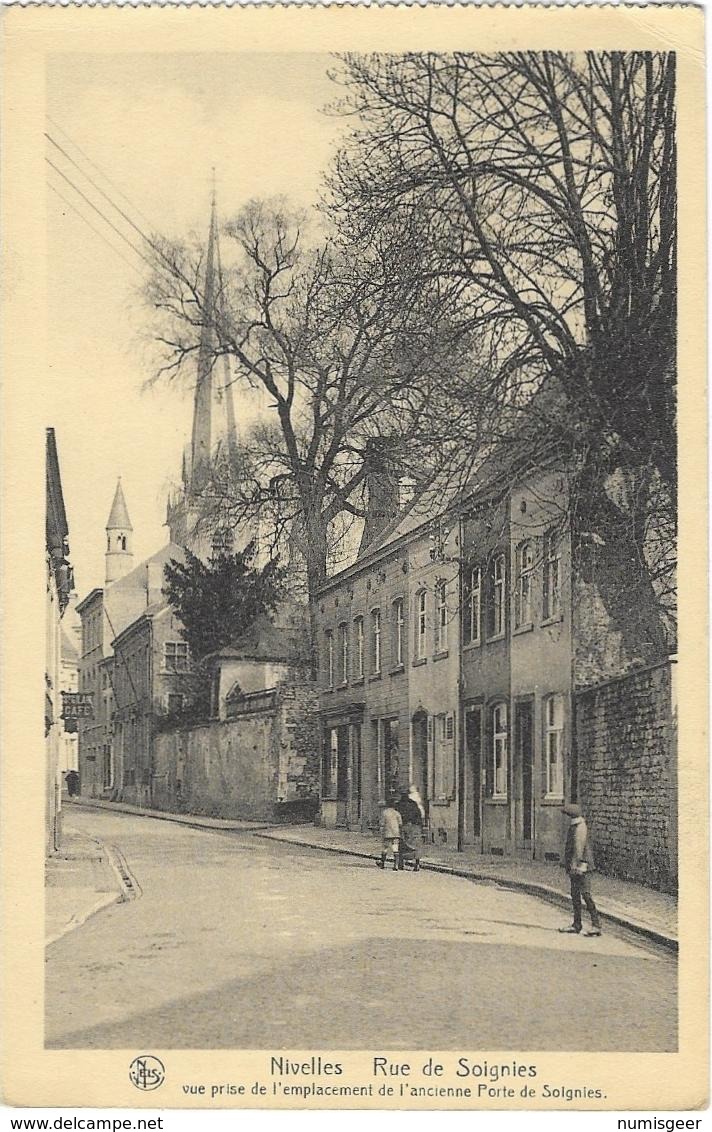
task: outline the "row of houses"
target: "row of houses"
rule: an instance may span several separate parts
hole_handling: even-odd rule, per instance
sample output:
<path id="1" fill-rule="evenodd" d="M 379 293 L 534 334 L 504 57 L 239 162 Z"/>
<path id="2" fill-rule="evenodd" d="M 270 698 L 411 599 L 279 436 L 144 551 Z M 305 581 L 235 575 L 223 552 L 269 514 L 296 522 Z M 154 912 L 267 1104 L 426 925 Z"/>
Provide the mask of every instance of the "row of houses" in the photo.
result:
<path id="1" fill-rule="evenodd" d="M 465 491 L 396 498 L 396 484 L 385 503 L 383 485 L 370 488 L 379 510 L 369 515 L 356 561 L 326 581 L 316 603 L 319 667 L 316 685 L 304 656 L 305 626 L 294 613 L 276 625 L 265 619 L 243 639 L 209 657 L 210 706 L 199 720 L 184 713 L 191 662 L 180 622 L 162 593 L 163 565 L 183 552 L 174 542 L 136 567 L 131 556 L 131 525 L 119 487 L 107 530 L 107 582 L 81 602 L 82 634 L 78 689 L 94 703 L 94 718 L 80 721 L 80 766 L 83 794 L 168 810 L 264 820 L 317 820 L 324 826 L 376 831 L 386 799 L 416 783 L 425 802 L 427 835 L 433 842 L 493 854 L 557 860 L 561 852 L 563 800 L 581 796 L 602 829 L 608 826 L 603 848 L 616 871 L 631 876 L 630 857 L 637 857 L 636 875 L 671 888 L 675 882 L 674 672 L 645 633 L 645 614 L 631 605 L 624 626 L 614 620 L 602 596 L 597 541 L 573 539 L 566 469 L 551 467 L 493 494 L 484 475 Z"/>
<path id="2" fill-rule="evenodd" d="M 399 507 L 394 484 L 390 506 L 383 507 L 384 485 L 371 492 L 379 501 L 380 522 L 371 522 L 356 562 L 323 585 L 318 602 L 322 755 L 320 820 L 324 825 L 363 830 L 376 829 L 384 801 L 415 783 L 425 802 L 428 837 L 436 843 L 475 848 L 485 853 L 559 860 L 563 832 L 561 802 L 580 796 L 582 775 L 577 727 L 578 701 L 584 690 L 612 680 L 628 680 L 660 662 L 660 653 L 647 630 L 646 612 L 633 603 L 622 626 L 611 613 L 601 593 L 601 572 L 610 586 L 609 561 L 598 561 L 600 540 L 572 535 L 568 472 L 564 464 L 537 471 L 492 493 L 487 469 L 448 502 L 444 490 Z M 630 759 L 642 756 L 647 740 L 633 719 L 604 720 L 603 726 L 627 726 Z M 666 799 L 665 852 L 671 847 L 676 794 Z M 669 682 L 662 690 L 661 717 L 670 725 L 674 712 Z M 658 755 L 667 768 L 672 754 L 668 730 Z M 635 712 L 635 696 L 621 695 L 618 713 Z M 633 803 L 621 778 L 619 809 Z"/>

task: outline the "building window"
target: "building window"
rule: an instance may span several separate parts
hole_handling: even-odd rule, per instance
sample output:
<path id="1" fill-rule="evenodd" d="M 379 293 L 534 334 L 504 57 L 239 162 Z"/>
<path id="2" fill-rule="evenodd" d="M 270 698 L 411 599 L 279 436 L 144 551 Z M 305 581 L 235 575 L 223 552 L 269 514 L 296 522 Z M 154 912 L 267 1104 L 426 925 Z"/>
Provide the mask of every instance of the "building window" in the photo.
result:
<path id="1" fill-rule="evenodd" d="M 333 634 L 330 630 L 325 633 L 326 641 L 326 656 L 327 686 L 333 688 L 334 680 L 334 651 Z"/>
<path id="2" fill-rule="evenodd" d="M 557 694 L 548 697 L 545 701 L 545 747 L 546 769 L 546 793 L 549 798 L 564 799 L 563 736 L 564 710 L 563 695 Z"/>
<path id="3" fill-rule="evenodd" d="M 498 703 L 492 709 L 492 796 L 496 798 L 507 798 L 508 752 L 507 707 L 505 703 Z"/>
<path id="4" fill-rule="evenodd" d="M 364 624 L 363 617 L 357 617 L 354 622 L 355 628 L 355 678 L 362 679 L 364 675 Z"/>
<path id="5" fill-rule="evenodd" d="M 184 672 L 188 670 L 189 664 L 189 659 L 188 646 L 186 642 L 166 642 L 164 645 L 164 670 L 170 672 Z"/>
<path id="6" fill-rule="evenodd" d="M 425 659 L 427 652 L 427 591 L 421 590 L 416 596 L 416 659 Z"/>
<path id="7" fill-rule="evenodd" d="M 532 580 L 534 560 L 533 542 L 525 542 L 517 548 L 517 585 L 515 597 L 515 627 L 522 627 L 532 624 Z"/>
<path id="8" fill-rule="evenodd" d="M 404 604 L 402 598 L 397 598 L 393 604 L 393 659 L 394 667 L 402 666 L 404 661 Z"/>
<path id="9" fill-rule="evenodd" d="M 436 588 L 436 631 L 435 652 L 440 653 L 447 651 L 448 645 L 447 591 L 446 581 L 438 581 Z"/>
<path id="10" fill-rule="evenodd" d="M 349 652 L 348 627 L 346 623 L 342 623 L 339 627 L 339 646 L 340 668 L 340 677 L 341 683 L 347 683 L 349 675 Z"/>
<path id="11" fill-rule="evenodd" d="M 545 534 L 544 541 L 544 567 L 543 590 L 543 615 L 545 620 L 557 617 L 561 615 L 560 562 L 560 555 L 555 531 L 550 531 Z"/>
<path id="12" fill-rule="evenodd" d="M 469 569 L 466 575 L 464 599 L 463 634 L 463 644 L 479 644 L 481 637 L 481 568 L 477 566 Z"/>
<path id="13" fill-rule="evenodd" d="M 371 616 L 371 654 L 372 670 L 373 674 L 380 674 L 381 670 L 382 647 L 381 630 L 381 611 L 377 609 L 372 611 Z"/>
<path id="14" fill-rule="evenodd" d="M 491 638 L 503 635 L 505 630 L 505 558 L 503 554 L 499 554 L 492 561 L 490 565 L 490 597 L 488 611 L 488 636 Z"/>

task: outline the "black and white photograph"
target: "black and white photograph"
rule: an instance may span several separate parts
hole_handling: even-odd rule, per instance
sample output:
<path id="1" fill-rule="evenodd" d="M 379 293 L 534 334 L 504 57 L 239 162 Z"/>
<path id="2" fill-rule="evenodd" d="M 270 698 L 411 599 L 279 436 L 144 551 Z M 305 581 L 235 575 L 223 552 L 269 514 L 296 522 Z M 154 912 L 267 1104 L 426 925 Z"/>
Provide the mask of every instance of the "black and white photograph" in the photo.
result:
<path id="1" fill-rule="evenodd" d="M 117 1051 L 134 1103 L 248 1105 L 229 1076 L 202 1088 L 171 1069 L 171 1051 L 259 1051 L 264 1106 L 377 1106 L 378 1089 L 397 1107 L 486 1107 L 529 1096 L 535 1107 L 611 1107 L 595 1072 L 544 1072 L 536 1060 L 550 1054 L 678 1054 L 682 1049 L 678 895 L 684 884 L 680 767 L 694 752 L 678 743 L 679 583 L 678 398 L 681 334 L 681 92 L 687 49 L 670 33 L 619 46 L 511 44 L 405 48 L 293 43 L 284 32 L 253 50 L 220 43 L 138 48 L 49 50 L 45 56 L 41 132 L 46 261 L 41 420 L 46 491 L 44 751 L 44 872 L 42 1049 L 48 1054 Z M 698 761 L 697 822 L 706 821 L 704 726 Z M 362 1054 L 363 1073 L 348 1075 L 348 1051 Z M 699 530 L 706 524 L 706 493 L 700 483 Z"/>

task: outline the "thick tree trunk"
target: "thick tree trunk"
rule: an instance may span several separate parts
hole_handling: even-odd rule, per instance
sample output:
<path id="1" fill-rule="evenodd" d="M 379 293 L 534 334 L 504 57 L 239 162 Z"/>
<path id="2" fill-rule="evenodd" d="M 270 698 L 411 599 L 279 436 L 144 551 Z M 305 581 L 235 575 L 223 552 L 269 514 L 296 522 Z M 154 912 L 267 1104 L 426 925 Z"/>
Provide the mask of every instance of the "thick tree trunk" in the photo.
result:
<path id="1" fill-rule="evenodd" d="M 327 559 L 327 535 L 326 526 L 320 511 L 306 511 L 306 546 L 305 550 L 310 629 L 310 652 L 312 675 L 316 679 L 318 672 L 319 648 L 318 632 L 319 616 L 319 592 L 326 579 Z"/>

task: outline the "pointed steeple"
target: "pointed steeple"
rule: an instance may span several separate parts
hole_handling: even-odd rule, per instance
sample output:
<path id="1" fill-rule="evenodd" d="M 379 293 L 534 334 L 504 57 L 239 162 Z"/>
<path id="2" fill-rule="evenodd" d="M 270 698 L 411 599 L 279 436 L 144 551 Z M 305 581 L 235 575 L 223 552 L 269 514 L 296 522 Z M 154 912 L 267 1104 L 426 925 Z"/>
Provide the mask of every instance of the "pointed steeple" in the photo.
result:
<path id="1" fill-rule="evenodd" d="M 237 467 L 239 450 L 230 365 L 227 356 L 219 357 L 219 328 L 226 320 L 223 296 L 223 277 L 220 253 L 218 213 L 215 186 L 213 181 L 210 218 L 203 284 L 203 317 L 198 352 L 191 438 L 183 455 L 180 487 L 168 495 L 166 521 L 172 542 L 195 549 L 205 538 L 210 554 L 210 535 L 196 534 L 204 509 L 203 498 L 217 459 L 220 466 L 220 479 L 231 473 L 225 468 L 224 458 L 228 457 L 230 469 Z"/>
<path id="2" fill-rule="evenodd" d="M 106 530 L 133 530 L 130 520 L 121 483 L 121 477 L 119 477 L 109 517 L 106 526 Z"/>
<path id="3" fill-rule="evenodd" d="M 216 353 L 217 341 L 216 322 L 222 315 L 222 271 L 220 257 L 216 194 L 213 186 L 203 297 L 203 321 L 199 347 L 191 448 L 191 489 L 198 493 L 204 485 L 212 462 L 220 447 L 232 454 L 236 451 L 236 426 L 228 361 L 223 358 L 222 375 L 217 374 Z"/>
<path id="4" fill-rule="evenodd" d="M 133 556 L 131 542 L 132 528 L 121 484 L 121 478 L 119 477 L 110 513 L 106 526 L 107 541 L 105 557 L 105 584 L 108 585 L 127 574 L 133 568 Z"/>

